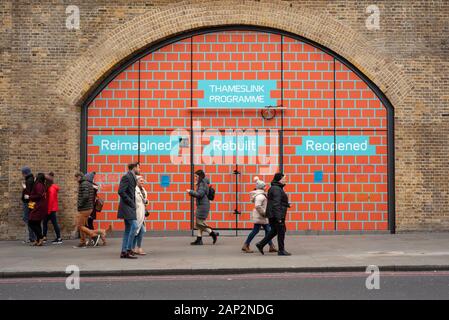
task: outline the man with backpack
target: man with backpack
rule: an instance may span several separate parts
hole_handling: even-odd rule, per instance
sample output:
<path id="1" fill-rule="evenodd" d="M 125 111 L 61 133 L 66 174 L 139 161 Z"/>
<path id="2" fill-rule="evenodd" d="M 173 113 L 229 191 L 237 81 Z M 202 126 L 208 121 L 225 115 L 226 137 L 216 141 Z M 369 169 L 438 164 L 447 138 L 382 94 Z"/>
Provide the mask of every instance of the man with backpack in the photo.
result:
<path id="1" fill-rule="evenodd" d="M 213 240 L 213 244 L 215 244 L 218 238 L 219 234 L 218 232 L 214 232 L 205 222 L 208 217 L 210 209 L 210 200 L 214 200 L 215 190 L 210 186 L 210 182 L 208 178 L 207 179 L 203 170 L 197 170 L 194 175 L 196 190 L 187 190 L 188 194 L 196 199 L 197 208 L 195 213 L 196 217 L 197 239 L 190 245 L 203 245 L 202 238 L 202 233 L 207 232 L 211 236 Z"/>

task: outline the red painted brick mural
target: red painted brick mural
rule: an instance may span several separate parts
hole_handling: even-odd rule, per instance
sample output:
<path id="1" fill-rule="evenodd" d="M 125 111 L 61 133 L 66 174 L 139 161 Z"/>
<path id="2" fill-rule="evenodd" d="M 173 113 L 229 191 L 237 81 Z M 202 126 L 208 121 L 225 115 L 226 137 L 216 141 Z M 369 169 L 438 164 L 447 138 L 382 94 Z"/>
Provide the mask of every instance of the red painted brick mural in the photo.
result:
<path id="1" fill-rule="evenodd" d="M 252 206 L 248 194 L 254 187 L 253 179 L 256 175 L 269 183 L 274 173 L 283 170 L 289 180 L 286 189 L 292 204 L 287 220 L 287 229 L 291 231 L 367 231 L 388 229 L 387 114 L 385 108 L 375 94 L 359 76 L 332 56 L 311 45 L 283 35 L 252 31 L 225 31 L 198 35 L 164 46 L 135 62 L 110 82 L 91 103 L 88 109 L 87 144 L 87 171 L 97 171 L 96 182 L 101 186 L 100 195 L 106 200 L 104 210 L 98 217 L 97 223 L 103 228 L 111 224 L 119 231 L 124 224 L 116 218 L 118 203 L 118 185 L 128 163 L 139 159 L 150 201 L 147 229 L 152 230 L 191 230 L 191 200 L 185 191 L 191 187 L 191 157 L 195 169 L 204 169 L 218 193 L 210 208 L 209 225 L 219 229 L 249 229 Z M 261 116 L 264 106 L 278 106 L 274 118 Z"/>

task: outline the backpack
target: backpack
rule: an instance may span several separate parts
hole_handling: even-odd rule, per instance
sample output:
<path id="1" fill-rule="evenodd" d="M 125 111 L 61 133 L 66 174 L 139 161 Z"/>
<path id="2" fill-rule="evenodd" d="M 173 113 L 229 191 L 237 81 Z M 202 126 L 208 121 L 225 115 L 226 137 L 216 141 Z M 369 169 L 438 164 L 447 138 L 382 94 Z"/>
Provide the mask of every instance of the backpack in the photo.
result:
<path id="1" fill-rule="evenodd" d="M 210 185 L 209 186 L 209 190 L 207 196 L 207 198 L 211 201 L 213 201 L 215 197 L 215 192 L 216 192 L 214 188 Z"/>

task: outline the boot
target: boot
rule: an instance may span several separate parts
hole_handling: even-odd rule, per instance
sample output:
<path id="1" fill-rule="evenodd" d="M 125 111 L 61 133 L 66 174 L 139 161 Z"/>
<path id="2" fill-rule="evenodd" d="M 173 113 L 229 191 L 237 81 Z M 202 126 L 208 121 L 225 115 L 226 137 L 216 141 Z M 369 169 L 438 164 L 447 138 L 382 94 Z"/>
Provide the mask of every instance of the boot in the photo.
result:
<path id="1" fill-rule="evenodd" d="M 285 250 L 281 250 L 283 251 L 279 251 L 278 254 L 280 256 L 291 256 L 291 253 L 290 253 Z"/>
<path id="2" fill-rule="evenodd" d="M 191 242 L 191 245 L 203 245 L 202 238 L 203 237 L 197 237 L 197 239 L 193 242 Z"/>
<path id="3" fill-rule="evenodd" d="M 278 252 L 278 251 L 274 245 L 274 244 L 269 247 L 269 252 L 271 253 Z"/>
<path id="4" fill-rule="evenodd" d="M 242 248 L 242 252 L 243 251 L 246 253 L 252 253 L 255 252 L 251 250 L 249 246 L 250 245 L 244 244 Z"/>
<path id="5" fill-rule="evenodd" d="M 211 236 L 213 240 L 213 244 L 215 244 L 217 241 L 219 235 L 218 231 L 217 233 L 213 231 L 210 233 L 210 237 Z"/>
<path id="6" fill-rule="evenodd" d="M 257 243 L 256 246 L 259 251 L 262 255 L 264 255 L 263 246 L 259 243 Z"/>

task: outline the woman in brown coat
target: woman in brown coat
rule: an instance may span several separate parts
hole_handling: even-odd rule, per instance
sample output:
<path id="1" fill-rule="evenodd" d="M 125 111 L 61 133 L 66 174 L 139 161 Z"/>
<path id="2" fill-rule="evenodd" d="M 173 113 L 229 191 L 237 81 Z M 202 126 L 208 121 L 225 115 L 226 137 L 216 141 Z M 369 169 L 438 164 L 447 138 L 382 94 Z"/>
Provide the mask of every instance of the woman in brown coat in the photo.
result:
<path id="1" fill-rule="evenodd" d="M 36 246 L 42 246 L 43 242 L 43 237 L 41 224 L 43 219 L 48 215 L 46 194 L 45 179 L 45 175 L 42 173 L 38 173 L 36 180 L 33 186 L 33 188 L 29 197 L 29 205 L 30 211 L 28 224 L 29 226 L 36 236 L 36 240 L 33 245 Z"/>

